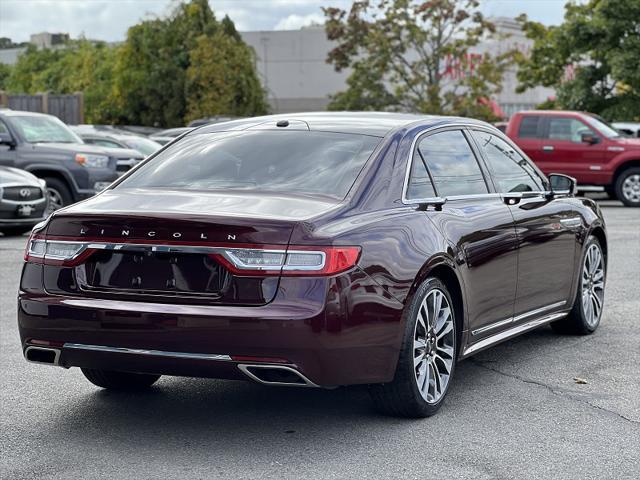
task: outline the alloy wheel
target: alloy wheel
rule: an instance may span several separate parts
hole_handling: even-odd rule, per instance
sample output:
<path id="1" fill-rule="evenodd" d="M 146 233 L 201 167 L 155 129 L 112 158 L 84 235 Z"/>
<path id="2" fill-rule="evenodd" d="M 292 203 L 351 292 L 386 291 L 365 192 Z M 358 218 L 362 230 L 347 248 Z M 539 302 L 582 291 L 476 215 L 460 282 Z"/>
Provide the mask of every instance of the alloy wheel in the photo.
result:
<path id="1" fill-rule="evenodd" d="M 62 196 L 59 191 L 51 187 L 47 187 L 48 200 L 48 204 L 47 208 L 46 213 L 49 214 L 63 207 L 64 203 Z"/>
<path id="2" fill-rule="evenodd" d="M 424 298 L 418 311 L 414 332 L 414 375 L 419 391 L 426 402 L 430 404 L 436 404 L 446 392 L 453 367 L 454 357 L 455 334 L 453 316 L 451 307 L 444 292 L 438 289 L 432 289 Z"/>
<path id="3" fill-rule="evenodd" d="M 604 300 L 604 286 L 605 276 L 602 252 L 597 244 L 591 244 L 588 249 L 585 256 L 582 273 L 582 305 L 586 323 L 593 328 L 599 322 Z"/>
<path id="4" fill-rule="evenodd" d="M 622 184 L 622 194 L 628 201 L 636 203 L 640 202 L 640 174 L 633 174 L 625 178 Z"/>

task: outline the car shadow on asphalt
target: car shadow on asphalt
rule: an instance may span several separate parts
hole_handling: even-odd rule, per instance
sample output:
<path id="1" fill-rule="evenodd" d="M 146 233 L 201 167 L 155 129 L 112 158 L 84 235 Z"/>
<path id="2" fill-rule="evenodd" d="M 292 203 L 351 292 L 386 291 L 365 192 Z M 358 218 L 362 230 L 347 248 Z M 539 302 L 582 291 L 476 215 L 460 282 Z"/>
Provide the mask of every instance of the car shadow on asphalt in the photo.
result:
<path id="1" fill-rule="evenodd" d="M 73 408 L 61 413 L 55 421 L 56 428 L 92 430 L 97 436 L 109 431 L 128 442 L 152 436 L 174 435 L 178 431 L 195 441 L 208 442 L 222 435 L 250 439 L 252 435 L 276 434 L 292 435 L 300 430 L 315 431 L 320 434 L 335 433 L 347 425 L 357 429 L 360 425 L 399 426 L 410 420 L 385 417 L 375 411 L 369 398 L 366 386 L 340 387 L 332 390 L 288 387 L 268 387 L 248 382 L 172 377 L 164 377 L 153 387 L 145 392 L 129 393 L 95 390 L 83 397 Z M 482 391 L 495 373 L 485 368 L 480 368 L 480 364 L 490 364 L 492 368 L 500 370 L 518 362 L 523 362 L 564 349 L 578 341 L 584 341 L 584 337 L 565 337 L 557 335 L 548 328 L 543 328 L 514 339 L 458 364 L 455 379 L 445 405 L 434 419 L 439 423 L 448 417 L 471 415 L 478 390 Z"/>

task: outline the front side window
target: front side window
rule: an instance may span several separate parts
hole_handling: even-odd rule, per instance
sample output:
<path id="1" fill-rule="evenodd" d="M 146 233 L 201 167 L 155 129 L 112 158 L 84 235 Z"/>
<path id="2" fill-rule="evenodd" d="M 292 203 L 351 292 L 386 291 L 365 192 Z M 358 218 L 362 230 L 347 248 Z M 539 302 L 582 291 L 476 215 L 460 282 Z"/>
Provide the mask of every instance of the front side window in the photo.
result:
<path id="1" fill-rule="evenodd" d="M 542 179 L 522 155 L 517 152 L 513 147 L 503 140 L 496 136 L 486 132 L 480 131 L 474 131 L 474 136 L 487 161 L 487 166 L 496 184 L 499 193 L 534 191 L 543 191 L 543 186 Z"/>
<path id="2" fill-rule="evenodd" d="M 462 131 L 458 130 L 453 130 L 434 134 L 424 138 L 418 145 L 418 152 L 424 159 L 434 181 L 437 194 L 443 197 L 448 196 L 478 194 L 489 193 L 478 162 Z"/>
<path id="3" fill-rule="evenodd" d="M 13 124 L 28 143 L 83 143 L 83 141 L 70 129 L 62 122 L 55 117 L 45 116 L 16 115 L 11 117 Z"/>
<path id="4" fill-rule="evenodd" d="M 570 141 L 576 143 L 582 143 L 582 134 L 596 135 L 594 131 L 581 121 L 573 118 L 553 117 L 549 119 L 549 125 L 547 137 L 550 140 L 555 140 Z"/>
<path id="5" fill-rule="evenodd" d="M 193 190 L 242 190 L 258 192 L 317 194 L 343 200 L 381 138 L 364 135 L 306 131 L 288 131 L 254 130 L 195 134 L 188 136 L 160 153 L 151 161 L 141 166 L 116 188 L 159 188 Z"/>

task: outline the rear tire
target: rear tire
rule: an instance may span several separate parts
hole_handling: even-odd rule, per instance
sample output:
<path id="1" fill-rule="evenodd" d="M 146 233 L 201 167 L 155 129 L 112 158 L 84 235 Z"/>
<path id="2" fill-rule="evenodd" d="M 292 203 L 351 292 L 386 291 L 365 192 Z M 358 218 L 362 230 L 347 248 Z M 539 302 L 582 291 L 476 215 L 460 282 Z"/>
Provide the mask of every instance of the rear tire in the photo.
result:
<path id="1" fill-rule="evenodd" d="M 49 202 L 47 208 L 47 214 L 73 203 L 72 195 L 66 183 L 57 178 L 51 177 L 45 177 L 47 194 Z"/>
<path id="2" fill-rule="evenodd" d="M 399 417 L 420 418 L 431 416 L 439 410 L 445 398 L 454 373 L 457 354 L 457 334 L 455 313 L 450 295 L 444 284 L 436 278 L 431 277 L 421 284 L 409 304 L 404 317 L 405 329 L 402 345 L 396 370 L 393 381 L 385 384 L 371 385 L 370 391 L 374 404 L 378 410 L 385 414 Z"/>
<path id="3" fill-rule="evenodd" d="M 632 207 L 640 207 L 640 167 L 631 167 L 623 171 L 616 177 L 615 184 L 615 190 L 616 196 L 625 206 Z"/>
<path id="4" fill-rule="evenodd" d="M 550 324 L 557 333 L 579 335 L 587 335 L 593 333 L 597 328 L 600 322 L 604 305 L 604 297 L 606 276 L 604 256 L 599 242 L 594 236 L 590 236 L 584 246 L 581 259 L 576 296 L 573 307 L 568 316 Z"/>
<path id="5" fill-rule="evenodd" d="M 107 389 L 127 391 L 142 390 L 147 388 L 154 384 L 160 377 L 160 375 L 132 373 L 100 370 L 82 368 L 83 374 L 90 382 L 99 387 Z"/>

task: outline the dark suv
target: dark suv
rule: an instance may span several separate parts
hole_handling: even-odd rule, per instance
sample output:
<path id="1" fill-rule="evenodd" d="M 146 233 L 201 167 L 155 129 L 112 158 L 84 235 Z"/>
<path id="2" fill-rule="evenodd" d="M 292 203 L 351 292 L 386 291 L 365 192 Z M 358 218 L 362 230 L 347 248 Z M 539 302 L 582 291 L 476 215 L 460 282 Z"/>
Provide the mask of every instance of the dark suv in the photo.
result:
<path id="1" fill-rule="evenodd" d="M 128 168 L 144 158 L 139 152 L 132 150 L 107 148 L 88 145 L 55 116 L 36 113 L 3 109 L 0 112 L 0 165 L 20 168 L 30 172 L 46 181 L 50 208 L 53 210 L 91 196 L 106 187 L 122 173 L 119 163 Z"/>

